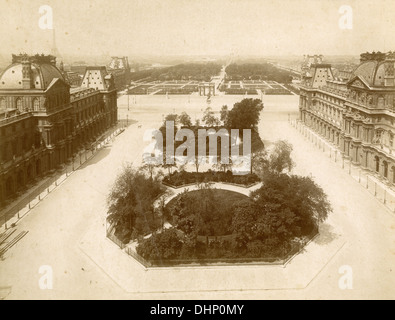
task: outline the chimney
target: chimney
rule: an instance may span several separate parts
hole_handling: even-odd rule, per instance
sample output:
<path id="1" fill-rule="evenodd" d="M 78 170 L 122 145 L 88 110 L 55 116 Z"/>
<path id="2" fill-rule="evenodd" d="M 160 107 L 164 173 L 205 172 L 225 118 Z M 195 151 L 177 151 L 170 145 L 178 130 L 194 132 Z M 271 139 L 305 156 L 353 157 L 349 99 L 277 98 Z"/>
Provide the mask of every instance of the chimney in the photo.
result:
<path id="1" fill-rule="evenodd" d="M 34 88 L 33 81 L 31 65 L 31 63 L 28 58 L 21 61 L 22 67 L 22 81 L 23 89 L 32 89 Z"/>
<path id="2" fill-rule="evenodd" d="M 112 74 L 111 73 L 109 74 L 104 77 L 105 81 L 105 86 L 107 91 L 109 91 L 113 89 L 114 87 L 114 79 Z"/>

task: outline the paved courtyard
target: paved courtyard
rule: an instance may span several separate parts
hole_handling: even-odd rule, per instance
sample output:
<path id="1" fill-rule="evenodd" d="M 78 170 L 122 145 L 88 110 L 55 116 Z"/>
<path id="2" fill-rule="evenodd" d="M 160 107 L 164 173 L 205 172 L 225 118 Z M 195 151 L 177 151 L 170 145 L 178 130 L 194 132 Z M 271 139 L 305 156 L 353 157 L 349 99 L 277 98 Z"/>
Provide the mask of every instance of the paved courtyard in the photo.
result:
<path id="1" fill-rule="evenodd" d="M 9 250 L 0 263 L 0 297 L 11 299 L 70 299 L 104 299 L 174 299 L 178 298 L 231 299 L 297 298 L 303 299 L 338 298 L 395 298 L 395 278 L 393 274 L 395 263 L 395 215 L 384 207 L 380 202 L 336 165 L 288 123 L 288 115 L 295 120 L 297 114 L 298 96 L 263 96 L 265 107 L 258 130 L 265 141 L 288 139 L 294 146 L 295 173 L 312 176 L 323 187 L 335 209 L 321 229 L 321 234 L 299 255 L 284 268 L 276 266 L 210 268 L 151 270 L 146 270 L 129 257 L 122 254 L 116 246 L 105 238 L 106 197 L 109 189 L 124 163 L 131 162 L 136 166 L 141 163 L 141 154 L 144 147 L 143 134 L 146 129 L 157 127 L 162 121 L 162 115 L 172 112 L 188 111 L 193 120 L 200 117 L 207 105 L 204 97 L 192 96 L 145 96 L 129 97 L 129 112 L 127 108 L 127 96 L 122 96 L 118 102 L 121 117 L 139 121 L 128 127 L 112 144 L 101 150 L 88 162 L 68 178 L 17 224 L 18 231 L 28 231 L 25 237 Z M 53 290 L 41 290 L 37 284 L 41 276 L 38 269 L 44 264 L 53 267 Z M 341 290 L 338 284 L 341 275 L 338 269 L 345 265 L 352 267 L 353 289 Z M 224 103 L 230 107 L 244 96 L 220 96 L 212 98 L 211 107 L 218 112 Z"/>

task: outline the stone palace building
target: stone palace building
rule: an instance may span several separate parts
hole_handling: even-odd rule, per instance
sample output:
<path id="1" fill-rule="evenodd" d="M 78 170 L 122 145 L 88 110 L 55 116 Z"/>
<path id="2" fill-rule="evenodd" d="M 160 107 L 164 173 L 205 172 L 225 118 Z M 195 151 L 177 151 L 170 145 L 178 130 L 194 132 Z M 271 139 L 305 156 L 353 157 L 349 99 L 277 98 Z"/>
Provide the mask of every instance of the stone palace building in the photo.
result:
<path id="1" fill-rule="evenodd" d="M 0 207 L 4 204 L 18 192 L 24 190 L 28 184 L 48 173 L 60 167 L 80 150 L 91 147 L 91 143 L 111 126 L 117 123 L 117 96 L 112 75 L 107 73 L 105 67 L 88 67 L 84 79 L 90 79 L 80 87 L 71 89 L 60 70 L 56 66 L 56 57 L 49 55 L 12 55 L 12 63 L 0 74 Z"/>
<path id="2" fill-rule="evenodd" d="M 370 171 L 388 184 L 395 185 L 395 150 L 394 143 L 395 125 L 395 81 L 394 77 L 395 53 L 373 53 L 360 54 L 360 64 L 351 72 L 340 72 L 335 78 L 331 65 L 313 61 L 304 65 L 302 69 L 302 83 L 300 87 L 300 118 L 303 123 L 324 137 L 333 144 L 337 146 L 346 159 L 350 159 L 352 163 Z"/>

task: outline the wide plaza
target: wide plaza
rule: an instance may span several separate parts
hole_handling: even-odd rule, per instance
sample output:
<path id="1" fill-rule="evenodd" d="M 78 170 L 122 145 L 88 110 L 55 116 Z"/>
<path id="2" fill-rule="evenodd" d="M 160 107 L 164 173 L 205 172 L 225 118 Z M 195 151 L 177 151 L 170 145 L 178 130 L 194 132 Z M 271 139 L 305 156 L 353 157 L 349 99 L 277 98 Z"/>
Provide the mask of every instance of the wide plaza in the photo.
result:
<path id="1" fill-rule="evenodd" d="M 147 271 L 131 258 L 122 254 L 119 249 L 105 238 L 106 197 L 113 182 L 125 163 L 132 162 L 136 167 L 141 164 L 141 155 L 146 143 L 142 140 L 145 130 L 158 127 L 166 114 L 186 111 L 193 120 L 200 118 L 208 105 L 205 97 L 193 95 L 141 95 L 121 96 L 118 100 L 119 115 L 121 119 L 136 120 L 121 135 L 73 174 L 17 224 L 16 228 L 21 231 L 29 231 L 27 235 L 6 253 L 0 264 L 0 297 L 12 299 L 101 299 L 158 299 L 162 298 L 239 299 L 291 298 L 308 299 L 333 298 L 387 298 L 395 295 L 395 280 L 393 268 L 395 260 L 395 215 L 386 208 L 289 124 L 288 120 L 298 118 L 298 96 L 292 95 L 285 96 L 263 95 L 264 108 L 259 126 L 259 133 L 265 142 L 287 139 L 294 147 L 293 158 L 296 163 L 295 173 L 313 176 L 315 181 L 323 188 L 333 206 L 333 212 L 322 226 L 318 237 L 297 257 L 284 267 L 275 266 L 233 267 L 203 267 L 188 269 L 173 268 Z M 209 105 L 217 113 L 223 105 L 230 107 L 247 96 L 224 95 L 212 97 Z M 53 271 L 53 290 L 41 290 L 38 284 L 40 277 L 39 268 L 44 265 L 51 266 Z M 340 271 L 345 265 L 352 269 L 352 289 L 343 290 L 339 287 Z"/>

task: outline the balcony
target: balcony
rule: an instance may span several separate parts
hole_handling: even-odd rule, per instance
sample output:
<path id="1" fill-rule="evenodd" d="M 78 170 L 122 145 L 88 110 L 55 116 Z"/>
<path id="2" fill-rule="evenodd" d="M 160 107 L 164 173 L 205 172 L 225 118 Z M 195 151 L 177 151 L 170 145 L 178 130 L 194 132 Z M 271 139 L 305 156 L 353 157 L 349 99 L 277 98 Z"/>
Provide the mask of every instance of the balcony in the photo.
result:
<path id="1" fill-rule="evenodd" d="M 22 120 L 27 119 L 30 117 L 32 117 L 32 113 L 30 112 L 22 112 L 24 113 L 16 114 L 11 116 L 5 117 L 0 119 L 0 126 L 8 125 L 9 124 L 18 121 Z"/>

